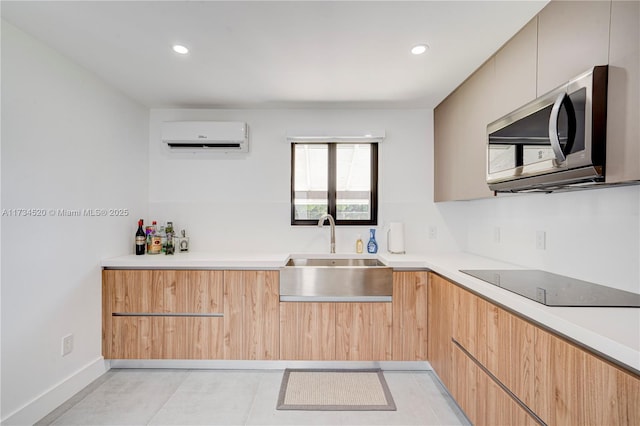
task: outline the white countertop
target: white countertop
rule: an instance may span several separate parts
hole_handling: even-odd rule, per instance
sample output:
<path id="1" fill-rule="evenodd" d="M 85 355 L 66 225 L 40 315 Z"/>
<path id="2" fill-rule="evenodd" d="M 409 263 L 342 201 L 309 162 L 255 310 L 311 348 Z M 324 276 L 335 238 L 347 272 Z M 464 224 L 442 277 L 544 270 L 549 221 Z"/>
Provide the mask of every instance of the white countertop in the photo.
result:
<path id="1" fill-rule="evenodd" d="M 602 355 L 640 372 L 640 308 L 549 307 L 462 273 L 459 269 L 519 269 L 519 266 L 465 253 L 439 253 L 399 255 L 384 253 L 378 255 L 332 254 L 246 253 L 178 253 L 172 256 L 162 255 L 124 256 L 102 260 L 102 268 L 172 269 L 277 269 L 284 266 L 289 257 L 359 257 L 366 258 L 377 257 L 389 266 L 396 268 L 427 268 L 530 319 L 594 350 Z"/>
<path id="2" fill-rule="evenodd" d="M 547 306 L 470 276 L 458 270 L 463 269 L 521 269 L 519 266 L 464 253 L 439 253 L 426 256 L 425 266 L 430 269 L 471 290 L 569 338 L 640 373 L 640 308 L 576 307 L 555 307 Z"/>
<path id="3" fill-rule="evenodd" d="M 177 253 L 173 255 L 167 255 L 163 254 L 138 256 L 134 255 L 129 255 L 105 259 L 101 263 L 102 268 L 169 269 L 277 269 L 285 265 L 289 257 L 289 253 L 205 253 L 189 252 L 187 253 Z"/>

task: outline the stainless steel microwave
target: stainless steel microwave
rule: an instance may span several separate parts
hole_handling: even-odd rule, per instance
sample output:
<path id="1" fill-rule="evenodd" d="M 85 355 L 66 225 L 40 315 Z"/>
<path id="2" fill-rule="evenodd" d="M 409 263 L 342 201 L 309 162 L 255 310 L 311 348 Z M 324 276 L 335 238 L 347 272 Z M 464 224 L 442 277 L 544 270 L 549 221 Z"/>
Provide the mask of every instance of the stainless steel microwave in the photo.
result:
<path id="1" fill-rule="evenodd" d="M 501 192 L 538 191 L 551 191 L 577 185 L 582 186 L 604 181 L 605 175 L 607 93 L 608 66 L 596 66 L 578 77 L 487 126 L 487 182 L 491 190 Z"/>

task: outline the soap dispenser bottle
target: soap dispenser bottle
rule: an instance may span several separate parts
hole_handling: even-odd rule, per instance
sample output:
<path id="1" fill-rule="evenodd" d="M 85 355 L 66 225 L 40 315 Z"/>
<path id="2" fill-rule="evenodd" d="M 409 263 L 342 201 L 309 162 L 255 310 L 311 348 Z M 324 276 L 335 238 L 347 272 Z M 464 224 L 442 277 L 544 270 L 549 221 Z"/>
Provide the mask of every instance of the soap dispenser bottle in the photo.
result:
<path id="1" fill-rule="evenodd" d="M 358 237 L 356 243 L 356 253 L 358 254 L 362 254 L 363 252 L 363 241 L 360 234 Z"/>
<path id="2" fill-rule="evenodd" d="M 377 253 L 378 249 L 378 245 L 375 238 L 375 229 L 371 227 L 370 232 L 370 238 L 367 244 L 367 249 L 368 253 L 373 254 Z"/>

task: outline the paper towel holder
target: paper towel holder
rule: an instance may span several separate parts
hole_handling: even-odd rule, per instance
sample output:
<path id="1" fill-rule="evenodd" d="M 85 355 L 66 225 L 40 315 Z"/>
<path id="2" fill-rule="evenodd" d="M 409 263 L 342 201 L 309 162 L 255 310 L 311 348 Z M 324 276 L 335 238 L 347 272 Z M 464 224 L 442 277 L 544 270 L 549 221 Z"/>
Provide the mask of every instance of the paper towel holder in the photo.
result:
<path id="1" fill-rule="evenodd" d="M 390 247 L 390 241 L 391 227 L 389 227 L 389 229 L 387 231 L 387 251 L 392 254 L 406 254 L 406 252 L 404 249 L 404 243 L 402 244 L 403 246 L 403 250 L 401 251 L 392 251 Z"/>

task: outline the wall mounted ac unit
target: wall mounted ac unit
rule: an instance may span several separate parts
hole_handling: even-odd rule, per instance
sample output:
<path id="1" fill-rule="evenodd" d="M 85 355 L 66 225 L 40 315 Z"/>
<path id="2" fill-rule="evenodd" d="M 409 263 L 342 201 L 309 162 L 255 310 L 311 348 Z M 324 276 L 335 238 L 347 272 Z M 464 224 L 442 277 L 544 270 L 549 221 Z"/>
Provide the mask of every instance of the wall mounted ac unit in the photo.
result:
<path id="1" fill-rule="evenodd" d="M 239 152 L 243 153 L 248 152 L 248 127 L 246 123 L 242 122 L 193 121 L 171 121 L 173 122 L 162 122 L 162 141 L 167 144 L 168 148 L 173 151 L 180 152 Z"/>

